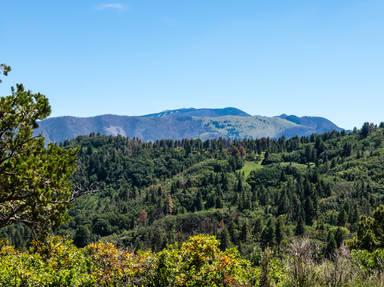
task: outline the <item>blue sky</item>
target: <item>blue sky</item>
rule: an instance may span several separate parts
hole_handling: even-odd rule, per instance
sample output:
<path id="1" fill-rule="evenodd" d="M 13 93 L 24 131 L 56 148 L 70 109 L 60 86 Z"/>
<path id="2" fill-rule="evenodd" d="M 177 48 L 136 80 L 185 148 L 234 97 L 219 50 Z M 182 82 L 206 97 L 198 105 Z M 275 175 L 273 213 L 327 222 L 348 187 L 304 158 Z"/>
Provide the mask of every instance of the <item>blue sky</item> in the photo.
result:
<path id="1" fill-rule="evenodd" d="M 271 116 L 283 113 L 325 116 L 344 128 L 359 126 L 365 121 L 379 122 L 384 120 L 384 1 L 380 0 L 174 0 L 129 0 L 125 1 L 61 0 L 0 0 L 0 61 L 11 65 L 14 71 L 0 86 L 1 95 L 9 94 L 9 86 L 22 81 L 27 88 L 45 93 L 49 98 L 53 109 L 53 116 L 67 115 L 86 116 L 109 113 L 127 115 L 137 115 L 184 107 L 219 107 L 234 106 L 253 114 Z"/>

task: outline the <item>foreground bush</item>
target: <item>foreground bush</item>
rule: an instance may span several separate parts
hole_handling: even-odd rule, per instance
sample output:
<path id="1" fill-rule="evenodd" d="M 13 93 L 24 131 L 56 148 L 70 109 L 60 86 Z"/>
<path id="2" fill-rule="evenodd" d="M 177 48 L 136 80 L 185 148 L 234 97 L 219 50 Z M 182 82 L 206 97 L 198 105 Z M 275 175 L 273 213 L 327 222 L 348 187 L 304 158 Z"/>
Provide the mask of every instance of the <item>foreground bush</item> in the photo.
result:
<path id="1" fill-rule="evenodd" d="M 90 273 L 93 263 L 85 254 L 83 250 L 76 248 L 71 242 L 58 237 L 50 237 L 43 243 L 33 241 L 31 249 L 26 252 L 19 251 L 10 246 L 2 244 L 0 251 L 0 286 L 94 286 L 95 280 L 94 276 Z"/>
<path id="2" fill-rule="evenodd" d="M 313 247 L 307 240 L 299 240 L 292 243 L 289 254 L 275 254 L 268 248 L 263 252 L 259 268 L 251 265 L 250 261 L 243 259 L 235 248 L 220 251 L 218 239 L 208 235 L 196 235 L 191 237 L 184 243 L 171 245 L 159 252 L 143 251 L 134 252 L 121 249 L 111 243 L 100 242 L 91 244 L 83 248 L 75 247 L 72 242 L 57 236 L 52 236 L 43 242 L 32 242 L 31 247 L 25 251 L 17 250 L 4 242 L 0 243 L 0 286 L 143 286 L 196 286 L 244 286 L 278 287 L 298 286 L 303 287 L 308 286 L 384 286 L 383 274 L 384 250 L 378 249 L 374 251 L 354 250 L 350 253 L 346 248 L 342 248 L 328 260 L 319 262 L 314 260 Z"/>
<path id="3" fill-rule="evenodd" d="M 158 253 L 158 264 L 157 273 L 155 279 L 156 286 L 254 286 L 257 277 L 258 269 L 252 268 L 249 261 L 241 258 L 239 252 L 235 249 L 228 249 L 224 252 L 219 249 L 219 243 L 213 236 L 201 235 L 197 235 L 190 238 L 180 246 L 174 245 Z"/>
<path id="4" fill-rule="evenodd" d="M 254 286 L 257 275 L 257 269 L 252 267 L 249 261 L 242 259 L 236 249 L 230 249 L 222 252 L 219 248 L 219 243 L 213 236 L 201 235 L 189 237 L 189 240 L 180 245 L 173 245 L 156 254 L 149 251 L 134 252 L 118 249 L 114 244 L 101 242 L 91 244 L 81 249 L 77 248 L 69 241 L 57 236 L 50 237 L 44 242 L 34 242 L 29 250 L 24 252 L 16 250 L 3 242 L 0 247 L 0 286 Z"/>

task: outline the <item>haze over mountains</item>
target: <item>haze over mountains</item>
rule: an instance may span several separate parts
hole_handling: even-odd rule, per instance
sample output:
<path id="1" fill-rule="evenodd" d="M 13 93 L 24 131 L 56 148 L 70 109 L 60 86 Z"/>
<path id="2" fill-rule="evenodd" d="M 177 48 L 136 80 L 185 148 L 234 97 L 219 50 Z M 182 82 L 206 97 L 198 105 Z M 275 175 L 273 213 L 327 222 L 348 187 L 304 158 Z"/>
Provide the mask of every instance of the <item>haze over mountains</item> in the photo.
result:
<path id="1" fill-rule="evenodd" d="M 35 134 L 42 134 L 48 142 L 60 142 L 74 138 L 81 135 L 88 135 L 92 133 L 99 133 L 105 135 L 122 135 L 128 137 L 136 137 L 146 141 L 151 141 L 161 139 L 173 139 L 194 138 L 209 139 L 222 137 L 229 138 L 253 138 L 270 137 L 275 138 L 280 137 L 305 136 L 314 133 L 322 133 L 334 130 L 343 130 L 327 119 L 320 117 L 299 117 L 292 115 L 284 115 L 274 117 L 252 116 L 245 112 L 236 108 L 230 108 L 212 109 L 205 108 L 201 109 L 190 108 L 164 111 L 159 113 L 137 116 L 102 115 L 84 118 L 67 116 L 50 118 L 40 122 Z"/>

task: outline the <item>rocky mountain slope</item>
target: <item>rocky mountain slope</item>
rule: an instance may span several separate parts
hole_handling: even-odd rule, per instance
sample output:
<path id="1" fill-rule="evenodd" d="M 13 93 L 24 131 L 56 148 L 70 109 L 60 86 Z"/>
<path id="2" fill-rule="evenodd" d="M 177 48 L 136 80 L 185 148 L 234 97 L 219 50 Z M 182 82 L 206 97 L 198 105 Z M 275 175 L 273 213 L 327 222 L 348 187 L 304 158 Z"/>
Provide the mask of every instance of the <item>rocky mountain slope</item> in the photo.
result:
<path id="1" fill-rule="evenodd" d="M 51 118 L 40 122 L 36 134 L 43 134 L 48 142 L 60 142 L 74 138 L 81 135 L 88 135 L 92 133 L 99 133 L 103 135 L 122 135 L 128 137 L 136 137 L 148 141 L 160 139 L 171 139 L 194 138 L 209 139 L 222 137 L 229 138 L 254 138 L 269 137 L 276 138 L 282 136 L 288 137 L 309 135 L 313 133 L 321 133 L 341 129 L 330 121 L 324 118 L 316 117 L 302 117 L 282 115 L 275 117 L 252 116 L 241 110 L 234 108 L 212 109 L 198 109 L 190 108 L 186 109 L 171 110 L 142 116 L 131 116 L 103 115 L 85 118 L 67 116 Z"/>

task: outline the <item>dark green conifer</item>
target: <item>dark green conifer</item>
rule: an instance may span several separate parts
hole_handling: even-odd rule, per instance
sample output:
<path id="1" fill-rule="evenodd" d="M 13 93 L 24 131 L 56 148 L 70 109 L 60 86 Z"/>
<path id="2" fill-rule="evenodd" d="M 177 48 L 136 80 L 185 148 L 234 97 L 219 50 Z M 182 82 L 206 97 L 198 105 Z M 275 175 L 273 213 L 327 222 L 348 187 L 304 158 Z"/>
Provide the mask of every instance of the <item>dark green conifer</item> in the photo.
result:
<path id="1" fill-rule="evenodd" d="M 334 235 L 331 231 L 328 234 L 327 243 L 325 251 L 325 253 L 328 257 L 332 257 L 334 254 L 337 247 L 337 246 Z"/>
<path id="2" fill-rule="evenodd" d="M 270 218 L 267 222 L 267 224 L 263 230 L 261 234 L 260 243 L 261 247 L 264 249 L 269 246 L 270 247 L 274 245 L 275 243 L 275 226 L 274 221 Z"/>
<path id="3" fill-rule="evenodd" d="M 249 239 L 250 235 L 248 223 L 249 222 L 245 221 L 244 222 L 242 226 L 240 237 L 240 240 L 244 242 L 247 242 Z"/>
<path id="4" fill-rule="evenodd" d="M 342 245 L 344 238 L 344 236 L 341 228 L 337 228 L 335 235 L 335 240 L 337 248 L 338 248 Z"/>
<path id="5" fill-rule="evenodd" d="M 304 221 L 303 221 L 302 217 L 299 217 L 296 225 L 295 231 L 295 235 L 303 235 L 305 231 L 304 225 Z"/>
<path id="6" fill-rule="evenodd" d="M 276 241 L 277 246 L 280 246 L 281 242 L 282 242 L 284 237 L 283 224 L 281 218 L 280 218 L 277 220 L 275 233 Z"/>
<path id="7" fill-rule="evenodd" d="M 345 226 L 347 220 L 347 216 L 345 210 L 343 209 L 339 212 L 337 220 L 337 224 L 340 226 Z"/>
<path id="8" fill-rule="evenodd" d="M 226 227 L 224 227 L 224 228 L 220 234 L 220 248 L 223 250 L 225 250 L 230 247 L 231 242 L 230 235 Z"/>

